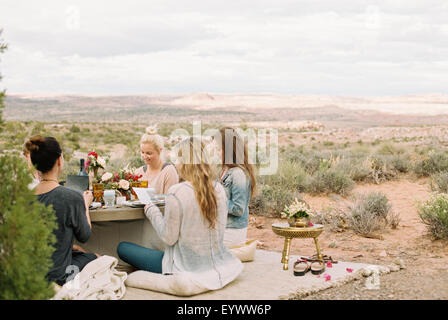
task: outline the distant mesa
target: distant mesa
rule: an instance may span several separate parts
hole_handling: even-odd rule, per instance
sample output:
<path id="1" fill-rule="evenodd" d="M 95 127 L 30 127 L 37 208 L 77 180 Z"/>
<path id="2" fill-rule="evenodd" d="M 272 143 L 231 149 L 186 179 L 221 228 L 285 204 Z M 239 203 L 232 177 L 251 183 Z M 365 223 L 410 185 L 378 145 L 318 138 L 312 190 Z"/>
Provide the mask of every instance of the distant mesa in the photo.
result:
<path id="1" fill-rule="evenodd" d="M 199 106 L 204 106 L 204 104 L 211 103 L 215 102 L 215 97 L 210 94 L 206 93 L 195 93 L 197 94 L 192 94 L 181 97 L 172 101 L 172 104 L 178 105 Z"/>

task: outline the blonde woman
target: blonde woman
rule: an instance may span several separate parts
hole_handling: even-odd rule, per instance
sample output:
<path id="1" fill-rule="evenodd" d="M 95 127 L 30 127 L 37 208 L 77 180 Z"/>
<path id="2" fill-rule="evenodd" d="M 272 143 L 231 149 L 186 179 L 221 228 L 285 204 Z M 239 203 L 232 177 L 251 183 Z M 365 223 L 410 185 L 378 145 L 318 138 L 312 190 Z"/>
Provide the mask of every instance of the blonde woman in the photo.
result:
<path id="1" fill-rule="evenodd" d="M 180 143 L 178 155 L 180 158 L 176 164 L 179 174 L 185 181 L 170 187 L 166 200 L 165 213 L 161 213 L 157 206 L 152 204 L 145 206 L 145 215 L 150 220 L 158 235 L 166 245 L 164 252 L 146 248 L 127 242 L 121 242 L 117 249 L 121 259 L 139 269 L 157 273 L 170 274 L 183 273 L 195 283 L 210 290 L 218 290 L 235 279 L 243 269 L 242 263 L 225 247 L 223 241 L 227 218 L 227 202 L 224 188 L 213 176 L 211 167 L 205 156 L 204 145 L 194 138 L 190 138 Z M 188 159 L 191 153 L 194 159 Z"/>
<path id="2" fill-rule="evenodd" d="M 248 229 L 249 211 L 249 203 L 255 192 L 256 186 L 255 169 L 253 165 L 249 163 L 247 142 L 239 135 L 235 129 L 227 127 L 220 130 L 220 135 L 222 150 L 222 170 L 220 179 L 226 191 L 228 202 L 228 213 L 227 226 L 224 239 L 224 243 L 229 247 L 245 243 Z"/>
<path id="3" fill-rule="evenodd" d="M 164 161 L 161 156 L 163 149 L 163 138 L 157 134 L 157 130 L 153 127 L 147 127 L 145 134 L 141 137 L 140 144 L 140 151 L 142 159 L 146 164 L 136 170 L 136 174 L 143 175 L 142 180 L 147 180 L 150 186 L 154 188 L 157 194 L 166 194 L 169 188 L 173 185 L 179 182 L 179 176 L 174 166 L 168 162 Z"/>

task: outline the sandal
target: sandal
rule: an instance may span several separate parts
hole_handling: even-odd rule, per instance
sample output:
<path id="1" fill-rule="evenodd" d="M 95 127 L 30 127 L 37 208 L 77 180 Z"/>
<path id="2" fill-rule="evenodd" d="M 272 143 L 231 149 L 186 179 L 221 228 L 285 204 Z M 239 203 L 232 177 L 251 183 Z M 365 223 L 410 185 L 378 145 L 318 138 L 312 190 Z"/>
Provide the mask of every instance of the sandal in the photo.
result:
<path id="1" fill-rule="evenodd" d="M 322 260 L 315 260 L 311 263 L 310 270 L 311 268 L 311 273 L 315 275 L 318 275 L 324 272 L 325 270 L 325 262 Z"/>
<path id="2" fill-rule="evenodd" d="M 307 260 L 305 259 L 298 259 L 294 264 L 293 269 L 294 267 L 294 276 L 303 276 L 310 270 L 310 266 Z"/>
<path id="3" fill-rule="evenodd" d="M 337 264 L 338 262 L 339 261 L 335 260 L 330 256 L 326 255 L 322 255 L 323 260 L 325 263 L 329 261 L 334 264 Z M 312 255 L 314 256 L 308 257 L 300 257 L 301 259 L 305 259 L 309 261 L 322 261 L 318 258 L 317 254 Z"/>

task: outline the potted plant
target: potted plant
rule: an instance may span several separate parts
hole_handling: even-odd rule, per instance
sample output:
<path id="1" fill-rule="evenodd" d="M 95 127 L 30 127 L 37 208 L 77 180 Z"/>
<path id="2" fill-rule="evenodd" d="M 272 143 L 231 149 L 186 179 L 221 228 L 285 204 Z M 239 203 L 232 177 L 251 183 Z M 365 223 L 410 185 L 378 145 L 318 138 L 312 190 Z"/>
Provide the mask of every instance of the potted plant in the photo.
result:
<path id="1" fill-rule="evenodd" d="M 307 227 L 310 223 L 310 218 L 313 214 L 306 203 L 295 198 L 294 202 L 288 206 L 285 206 L 284 210 L 281 213 L 281 217 L 288 219 L 288 222 L 291 227 Z"/>

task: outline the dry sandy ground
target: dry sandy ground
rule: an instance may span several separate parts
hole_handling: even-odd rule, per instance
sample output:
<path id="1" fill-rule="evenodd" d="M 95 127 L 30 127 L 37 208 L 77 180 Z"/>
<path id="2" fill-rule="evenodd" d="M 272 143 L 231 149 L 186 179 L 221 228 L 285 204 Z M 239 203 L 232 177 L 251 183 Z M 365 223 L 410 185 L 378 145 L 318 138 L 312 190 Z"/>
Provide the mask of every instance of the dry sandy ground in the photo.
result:
<path id="1" fill-rule="evenodd" d="M 374 191 L 380 191 L 386 194 L 392 205 L 392 209 L 400 214 L 401 222 L 397 230 L 387 229 L 381 235 L 383 239 L 372 239 L 359 236 L 350 231 L 338 232 L 325 231 L 319 238 L 323 253 L 337 259 L 345 261 L 362 262 L 386 265 L 397 259 L 403 259 L 407 269 L 386 275 L 381 278 L 381 290 L 367 290 L 362 282 L 351 283 L 338 288 L 329 289 L 320 293 L 308 297 L 305 299 L 448 299 L 448 272 L 446 266 L 448 262 L 448 241 L 438 240 L 434 241 L 427 235 L 425 225 L 420 221 L 417 211 L 416 202 L 427 200 L 430 195 L 430 188 L 427 179 L 411 181 L 405 179 L 383 183 L 379 185 L 371 184 L 358 185 L 353 193 L 366 193 Z M 271 230 L 271 224 L 282 220 L 279 219 L 251 216 L 248 237 L 262 241 L 261 248 L 276 251 L 283 251 L 283 238 L 275 235 Z M 342 206 L 350 200 L 337 197 L 312 197 L 305 194 L 305 199 L 314 210 L 321 210 L 331 206 Z M 291 248 L 292 254 L 309 255 L 316 253 L 312 239 L 294 239 Z"/>

